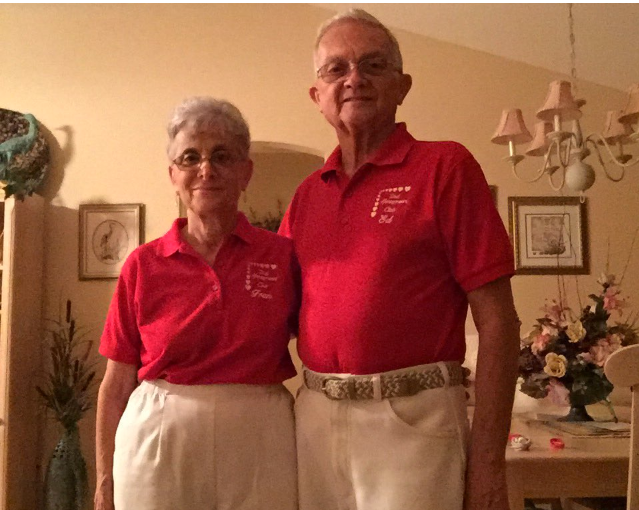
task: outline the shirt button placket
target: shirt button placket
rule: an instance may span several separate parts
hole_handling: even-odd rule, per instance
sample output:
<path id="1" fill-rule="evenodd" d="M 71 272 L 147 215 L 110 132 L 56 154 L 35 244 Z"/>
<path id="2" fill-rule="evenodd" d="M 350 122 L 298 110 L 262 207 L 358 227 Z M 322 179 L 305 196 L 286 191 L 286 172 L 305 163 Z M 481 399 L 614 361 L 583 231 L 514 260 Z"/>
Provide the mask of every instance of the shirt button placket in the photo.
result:
<path id="1" fill-rule="evenodd" d="M 343 232 L 347 234 L 352 232 L 351 218 L 349 216 L 349 210 L 348 203 L 352 200 L 353 192 L 352 188 L 344 192 L 341 203 L 340 220 L 341 228 Z"/>
<path id="2" fill-rule="evenodd" d="M 210 287 L 211 291 L 211 296 L 210 301 L 213 306 L 218 309 L 222 307 L 222 298 L 220 290 L 221 286 L 219 277 L 215 271 L 211 269 L 211 283 Z"/>

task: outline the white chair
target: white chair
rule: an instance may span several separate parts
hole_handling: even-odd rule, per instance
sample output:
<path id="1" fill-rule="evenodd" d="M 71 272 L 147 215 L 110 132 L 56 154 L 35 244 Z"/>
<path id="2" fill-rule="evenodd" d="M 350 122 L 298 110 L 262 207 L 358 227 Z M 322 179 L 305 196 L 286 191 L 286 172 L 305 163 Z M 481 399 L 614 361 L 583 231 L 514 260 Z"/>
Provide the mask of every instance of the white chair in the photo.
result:
<path id="1" fill-rule="evenodd" d="M 631 427 L 629 472 L 627 493 L 626 510 L 639 510 L 639 345 L 632 345 L 620 349 L 609 357 L 604 367 L 604 372 L 612 384 L 617 387 L 630 387 L 632 394 Z M 571 498 L 563 501 L 564 510 L 613 510 L 611 499 L 589 498 L 572 499 Z M 613 508 L 619 508 L 616 504 Z M 621 498 L 612 498 L 616 500 Z"/>
<path id="2" fill-rule="evenodd" d="M 604 367 L 604 371 L 607 377 L 614 386 L 630 387 L 632 391 L 631 427 L 630 448 L 630 456 L 627 499 L 627 510 L 639 510 L 639 345 L 631 345 L 618 350 L 609 357 Z"/>

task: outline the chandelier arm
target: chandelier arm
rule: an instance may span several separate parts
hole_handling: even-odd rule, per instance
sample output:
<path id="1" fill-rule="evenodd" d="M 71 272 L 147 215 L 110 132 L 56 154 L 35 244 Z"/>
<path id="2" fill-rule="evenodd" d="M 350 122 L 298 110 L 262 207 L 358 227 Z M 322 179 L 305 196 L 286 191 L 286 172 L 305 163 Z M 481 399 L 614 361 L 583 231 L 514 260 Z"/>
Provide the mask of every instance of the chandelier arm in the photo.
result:
<path id="1" fill-rule="evenodd" d="M 601 156 L 601 152 L 598 147 L 596 142 L 590 136 L 586 139 L 586 143 L 588 143 L 593 147 L 594 151 L 597 155 L 597 159 L 602 168 L 603 168 L 607 178 L 614 182 L 618 182 L 623 179 L 626 165 L 617 165 L 620 167 L 621 173 L 618 178 L 611 175 L 608 171 L 606 164 Z M 610 155 L 614 158 L 614 155 Z"/>
<path id="2" fill-rule="evenodd" d="M 597 150 L 598 154 L 600 151 L 595 142 L 595 138 L 598 138 L 599 140 L 606 149 L 611 158 L 613 163 L 617 166 L 623 168 L 627 168 L 635 165 L 639 162 L 639 158 L 635 158 L 627 163 L 623 163 L 619 161 L 612 151 L 610 146 L 602 136 L 597 133 L 593 133 L 587 137 L 586 141 L 590 141 Z M 602 160 L 600 156 L 600 161 L 603 166 Z"/>
<path id="3" fill-rule="evenodd" d="M 556 186 L 553 181 L 553 176 L 554 172 L 548 174 L 548 180 L 551 187 L 554 191 L 560 191 L 563 187 L 565 183 L 565 169 L 563 166 L 561 169 L 561 177 L 560 184 Z"/>
<path id="4" fill-rule="evenodd" d="M 516 169 L 516 165 L 514 164 L 510 165 L 512 166 L 513 173 L 515 177 L 524 182 L 529 184 L 532 183 L 536 182 L 542 178 L 545 172 L 546 166 L 546 162 L 544 162 L 544 166 L 536 172 L 539 172 L 536 176 L 531 179 L 527 179 L 523 178 L 518 174 Z"/>
<path id="5" fill-rule="evenodd" d="M 620 170 L 621 172 L 619 176 L 615 177 L 610 174 L 602 157 L 601 152 L 595 141 L 589 137 L 588 138 L 585 143 L 589 143 L 594 149 L 595 154 L 596 153 L 598 161 L 603 169 L 605 174 L 608 179 L 614 182 L 619 182 L 624 178 L 625 170 L 626 165 L 620 166 Z"/>
<path id="6" fill-rule="evenodd" d="M 562 143 L 558 139 L 553 141 L 549 149 L 549 153 L 552 149 L 552 145 L 555 144 L 557 145 L 557 157 L 560 165 L 564 170 L 569 165 L 571 150 L 574 134 L 571 134 L 571 136 L 566 143 L 564 147 L 564 157 L 562 157 L 561 151 L 562 147 Z"/>

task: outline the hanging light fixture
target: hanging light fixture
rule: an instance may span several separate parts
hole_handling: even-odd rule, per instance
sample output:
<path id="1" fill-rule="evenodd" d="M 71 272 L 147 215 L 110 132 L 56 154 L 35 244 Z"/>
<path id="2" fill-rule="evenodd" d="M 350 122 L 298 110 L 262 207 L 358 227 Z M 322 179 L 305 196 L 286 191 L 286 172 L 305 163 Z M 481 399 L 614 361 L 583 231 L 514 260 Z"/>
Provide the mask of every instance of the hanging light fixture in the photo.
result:
<path id="1" fill-rule="evenodd" d="M 509 155 L 504 159 L 510 163 L 516 177 L 528 183 L 536 182 L 547 174 L 551 188 L 557 191 L 565 186 L 574 191 L 582 193 L 594 185 L 595 175 L 593 167 L 584 161 L 591 153 L 595 154 L 607 178 L 616 182 L 623 180 L 625 168 L 639 163 L 639 158 L 624 153 L 624 146 L 639 140 L 639 84 L 633 85 L 628 92 L 628 97 L 624 110 L 608 111 L 603 134 L 594 133 L 584 138 L 580 127 L 581 109 L 587 102 L 582 99 L 575 99 L 573 95 L 576 91 L 575 43 L 572 4 L 568 4 L 568 10 L 572 69 L 571 74 L 572 81 L 559 80 L 551 82 L 545 102 L 536 114 L 537 120 L 533 136 L 527 129 L 520 109 L 504 110 L 498 127 L 491 140 L 494 144 L 509 145 Z M 526 157 L 517 153 L 516 145 L 532 142 L 525 152 L 526 156 L 543 157 L 543 164 L 532 178 L 526 179 L 518 174 L 517 165 Z M 610 173 L 602 156 L 602 149 L 608 154 L 611 163 L 617 167 L 616 173 Z"/>

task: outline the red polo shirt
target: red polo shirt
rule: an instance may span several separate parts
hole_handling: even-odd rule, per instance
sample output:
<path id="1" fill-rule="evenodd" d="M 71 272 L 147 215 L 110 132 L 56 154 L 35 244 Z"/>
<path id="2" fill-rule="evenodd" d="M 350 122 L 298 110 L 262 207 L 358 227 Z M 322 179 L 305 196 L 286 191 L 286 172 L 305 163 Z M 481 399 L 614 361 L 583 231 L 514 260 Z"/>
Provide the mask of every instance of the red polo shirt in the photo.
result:
<path id="1" fill-rule="evenodd" d="M 324 167 L 310 176 L 300 185 L 286 214 L 280 233 L 293 239 L 302 274 L 302 300 L 298 349 L 301 359 L 310 369 L 321 372 L 365 374 L 374 373 L 439 361 L 463 360 L 465 352 L 464 328 L 468 305 L 466 293 L 500 277 L 514 274 L 513 252 L 506 232 L 478 163 L 464 147 L 454 142 L 419 142 L 408 133 L 404 124 L 398 124 L 395 131 L 370 160 L 350 180 L 341 171 L 341 153 L 339 146 L 328 159 Z"/>
<path id="2" fill-rule="evenodd" d="M 252 227 L 240 212 L 236 228 L 223 244 L 212 267 L 181 237 L 180 230 L 186 223 L 186 219 L 177 219 L 166 235 L 136 249 L 128 258 L 122 269 L 108 314 L 99 350 L 101 354 L 113 360 L 138 366 L 138 379 L 143 380 L 164 379 L 171 383 L 192 385 L 221 383 L 274 384 L 294 376 L 295 371 L 287 348 L 291 333 L 296 327 L 299 298 L 296 291 L 297 271 L 291 242 L 270 232 Z"/>

